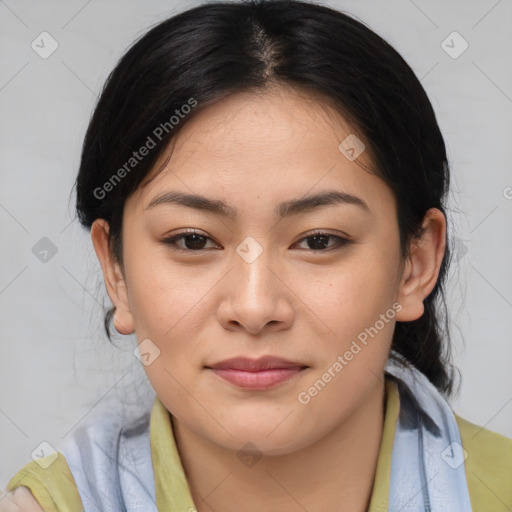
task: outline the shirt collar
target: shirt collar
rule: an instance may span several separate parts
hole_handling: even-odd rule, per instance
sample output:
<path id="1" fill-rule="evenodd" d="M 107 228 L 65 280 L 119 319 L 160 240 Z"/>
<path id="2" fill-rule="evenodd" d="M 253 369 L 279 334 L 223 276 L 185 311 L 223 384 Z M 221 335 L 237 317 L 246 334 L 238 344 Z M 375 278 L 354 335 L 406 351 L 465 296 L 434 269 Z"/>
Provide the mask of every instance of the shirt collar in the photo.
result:
<path id="1" fill-rule="evenodd" d="M 152 461 L 155 483 L 155 491 L 157 510 L 191 512 L 195 510 L 190 490 L 181 461 L 173 433 L 169 412 L 157 396 L 155 396 L 150 419 L 150 437 Z M 382 439 L 378 459 L 373 489 L 368 512 L 380 512 L 388 509 L 389 484 L 390 480 L 392 449 L 400 404 L 398 390 L 394 382 L 385 378 L 385 414 Z"/>

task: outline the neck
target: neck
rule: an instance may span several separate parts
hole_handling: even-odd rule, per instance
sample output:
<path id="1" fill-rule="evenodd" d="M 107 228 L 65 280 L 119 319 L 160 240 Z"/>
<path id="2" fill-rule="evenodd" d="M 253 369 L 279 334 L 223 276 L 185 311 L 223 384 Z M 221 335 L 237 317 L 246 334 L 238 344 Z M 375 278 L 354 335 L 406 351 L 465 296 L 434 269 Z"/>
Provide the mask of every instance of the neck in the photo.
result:
<path id="1" fill-rule="evenodd" d="M 371 499 L 382 435 L 385 410 L 384 381 L 378 380 L 376 386 L 371 389 L 364 402 L 339 425 L 318 441 L 296 452 L 278 456 L 263 456 L 256 464 L 245 466 L 238 460 L 235 453 L 198 436 L 172 416 L 174 436 L 197 512 L 229 512 L 233 511 L 256 512 L 268 509 L 268 504 L 272 503 L 272 508 L 281 512 L 318 512 L 327 510 L 358 512 L 367 510 Z"/>

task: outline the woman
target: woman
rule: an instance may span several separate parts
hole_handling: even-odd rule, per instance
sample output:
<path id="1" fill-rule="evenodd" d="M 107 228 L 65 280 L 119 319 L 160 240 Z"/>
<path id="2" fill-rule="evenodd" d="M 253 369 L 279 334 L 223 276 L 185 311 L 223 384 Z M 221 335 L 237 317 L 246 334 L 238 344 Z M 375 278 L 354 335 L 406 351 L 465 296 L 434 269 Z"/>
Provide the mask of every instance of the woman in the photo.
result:
<path id="1" fill-rule="evenodd" d="M 78 218 L 90 232 L 113 307 L 104 318 L 108 336 L 111 319 L 120 334 L 136 333 L 140 359 L 156 395 L 150 411 L 138 418 L 101 416 L 81 426 L 56 456 L 27 464 L 9 481 L 9 501 L 42 510 L 288 511 L 509 510 L 512 506 L 512 441 L 455 415 L 447 401 L 454 388 L 448 337 L 442 328 L 442 293 L 449 260 L 445 202 L 450 178 L 445 146 L 431 105 L 416 76 L 396 51 L 371 30 L 343 13 L 310 3 L 280 0 L 207 4 L 191 9 L 154 27 L 125 54 L 107 80 L 86 134 L 76 186 Z"/>

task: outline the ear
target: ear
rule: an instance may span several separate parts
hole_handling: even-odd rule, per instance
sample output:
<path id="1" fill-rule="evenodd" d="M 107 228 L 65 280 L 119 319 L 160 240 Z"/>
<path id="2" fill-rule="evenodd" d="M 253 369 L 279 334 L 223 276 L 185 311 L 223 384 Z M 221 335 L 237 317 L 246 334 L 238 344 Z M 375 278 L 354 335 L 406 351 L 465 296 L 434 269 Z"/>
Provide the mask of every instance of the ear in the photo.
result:
<path id="1" fill-rule="evenodd" d="M 132 315 L 129 308 L 127 289 L 124 276 L 120 265 L 115 259 L 111 253 L 109 239 L 109 225 L 107 221 L 103 219 L 96 219 L 91 226 L 91 237 L 94 248 L 102 269 L 107 292 L 115 308 L 114 323 L 116 330 L 121 334 L 132 334 L 134 331 L 134 324 Z"/>
<path id="2" fill-rule="evenodd" d="M 403 306 L 396 316 L 397 321 L 412 321 L 421 317 L 424 312 L 424 299 L 431 293 L 437 281 L 446 245 L 446 219 L 442 212 L 436 208 L 431 208 L 426 213 L 422 224 L 423 228 L 423 233 L 420 238 L 411 242 L 410 253 L 405 263 L 399 289 L 398 302 Z"/>

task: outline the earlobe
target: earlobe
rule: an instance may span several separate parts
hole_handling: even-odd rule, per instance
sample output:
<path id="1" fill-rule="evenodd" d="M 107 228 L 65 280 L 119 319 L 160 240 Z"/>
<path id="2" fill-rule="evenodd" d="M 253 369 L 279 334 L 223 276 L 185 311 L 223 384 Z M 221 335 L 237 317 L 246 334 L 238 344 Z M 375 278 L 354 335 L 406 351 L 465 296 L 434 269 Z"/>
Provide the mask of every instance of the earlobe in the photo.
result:
<path id="1" fill-rule="evenodd" d="M 431 208 L 425 213 L 423 224 L 423 232 L 421 237 L 411 242 L 410 252 L 405 263 L 399 290 L 398 301 L 402 306 L 402 310 L 396 314 L 397 321 L 412 321 L 422 317 L 424 310 L 424 300 L 433 290 L 437 281 L 446 246 L 446 220 L 444 214 L 436 208 Z"/>
<path id="2" fill-rule="evenodd" d="M 91 227 L 91 237 L 94 248 L 102 269 L 107 292 L 115 308 L 114 319 L 114 326 L 119 333 L 128 335 L 134 332 L 134 327 L 133 318 L 129 308 L 126 284 L 120 264 L 116 261 L 111 252 L 109 240 L 109 225 L 107 221 L 103 219 L 96 219 Z"/>

